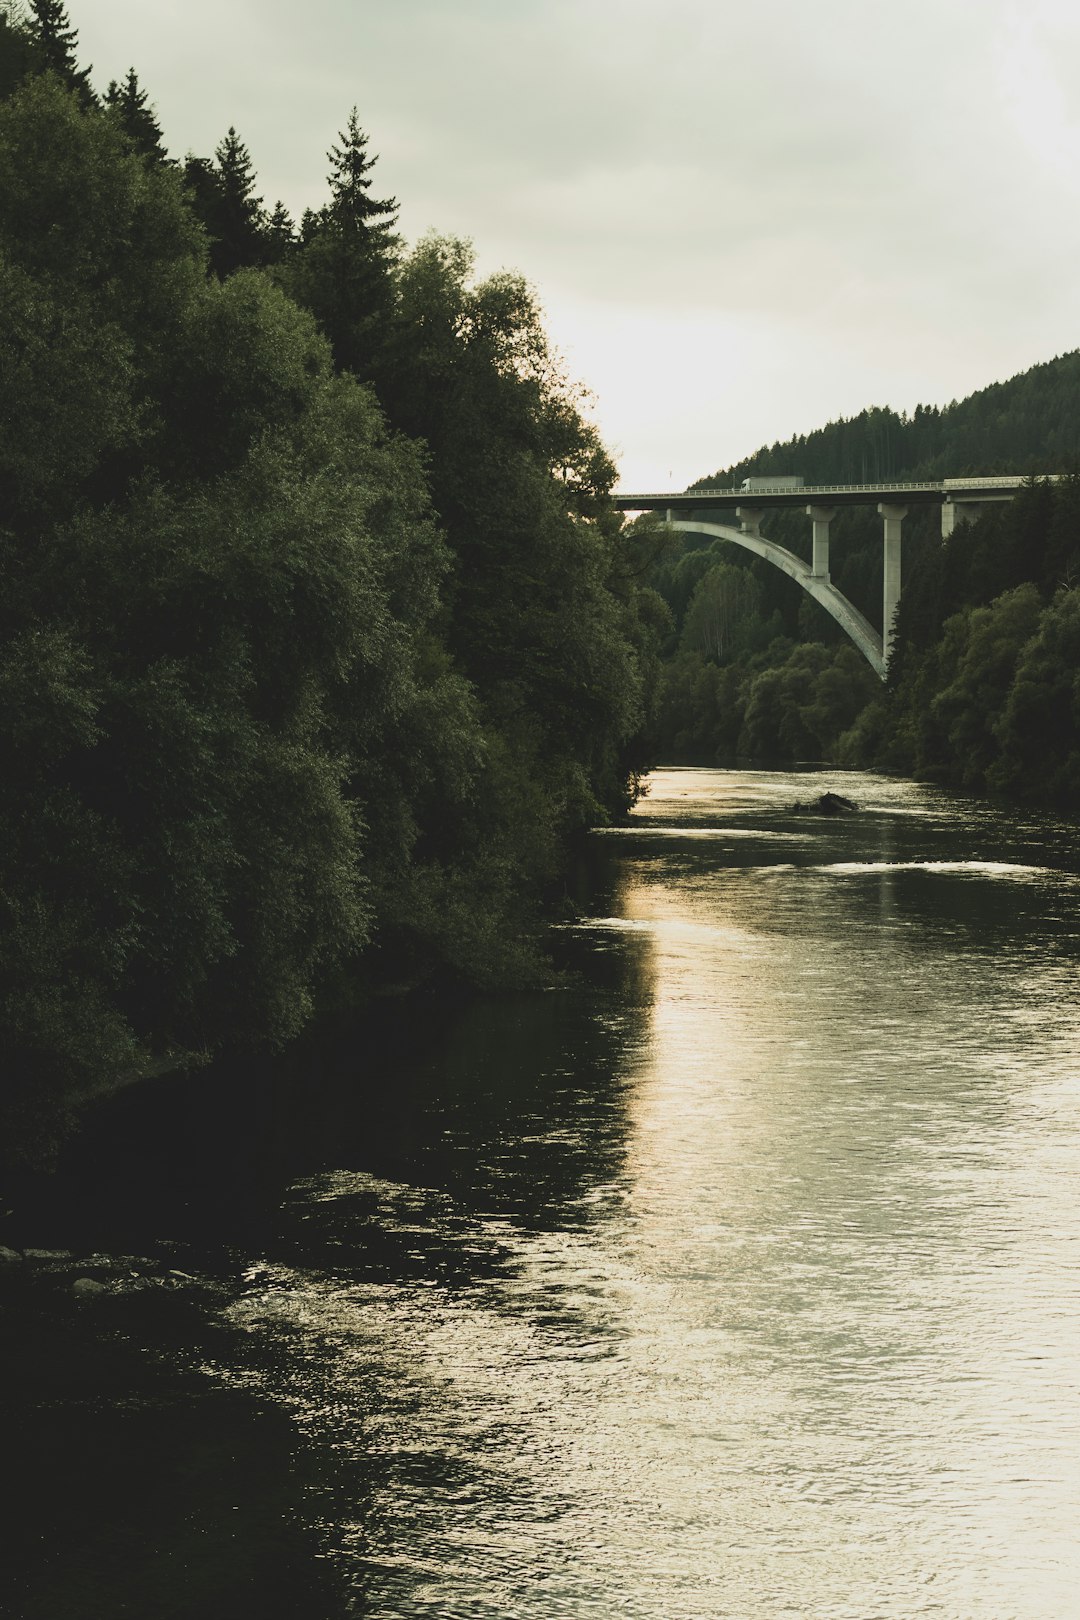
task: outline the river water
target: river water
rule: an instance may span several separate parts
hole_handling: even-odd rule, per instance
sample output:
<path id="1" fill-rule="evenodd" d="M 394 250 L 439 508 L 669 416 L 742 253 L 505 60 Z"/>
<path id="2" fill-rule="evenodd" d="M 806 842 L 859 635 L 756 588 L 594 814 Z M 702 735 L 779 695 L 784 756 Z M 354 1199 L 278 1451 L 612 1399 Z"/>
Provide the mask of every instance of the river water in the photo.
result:
<path id="1" fill-rule="evenodd" d="M 232 1235 L 238 1264 L 212 1304 L 219 1331 L 198 1374 L 286 1414 L 303 1462 L 299 1513 L 334 1592 L 296 1614 L 442 1620 L 759 1620 L 780 1616 L 1062 1620 L 1080 1607 L 1080 829 L 874 775 L 660 770 L 628 825 L 593 837 L 590 914 L 558 931 L 567 978 L 561 989 L 443 1012 L 435 1028 L 394 1028 L 345 1062 L 364 1074 L 364 1098 L 313 1079 L 296 1176 Z M 792 808 L 830 787 L 855 800 L 859 813 L 838 820 Z"/>

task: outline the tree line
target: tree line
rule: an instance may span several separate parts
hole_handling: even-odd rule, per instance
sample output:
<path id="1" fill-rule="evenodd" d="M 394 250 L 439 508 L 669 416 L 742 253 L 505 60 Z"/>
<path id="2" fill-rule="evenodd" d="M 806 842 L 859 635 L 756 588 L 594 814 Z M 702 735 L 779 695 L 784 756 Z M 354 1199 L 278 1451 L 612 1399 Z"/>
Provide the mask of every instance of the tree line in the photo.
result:
<path id="1" fill-rule="evenodd" d="M 353 112 L 329 156 L 328 195 L 295 226 L 282 205 L 265 208 L 246 146 L 230 128 L 212 158 L 170 158 L 148 96 L 133 71 L 98 97 L 77 57 L 77 35 L 60 0 L 0 6 L 0 815 L 0 1002 L 10 1118 L 37 1118 L 120 1075 L 226 1048 L 283 1043 L 323 1007 L 355 1007 L 377 986 L 434 976 L 494 984 L 536 972 L 536 926 L 578 832 L 624 811 L 636 794 L 666 614 L 609 499 L 615 471 L 546 339 L 536 295 L 515 272 L 477 281 L 467 243 L 433 236 L 407 250 L 396 233 L 397 203 L 376 193 L 367 137 Z"/>
<path id="2" fill-rule="evenodd" d="M 1075 809 L 1080 805 L 1080 479 L 1073 473 L 1054 483 L 1032 478 L 1011 503 L 986 508 L 976 522 L 964 524 L 926 555 L 906 586 L 897 614 L 898 643 L 885 693 L 862 715 L 849 744 L 854 757 L 967 789 Z"/>

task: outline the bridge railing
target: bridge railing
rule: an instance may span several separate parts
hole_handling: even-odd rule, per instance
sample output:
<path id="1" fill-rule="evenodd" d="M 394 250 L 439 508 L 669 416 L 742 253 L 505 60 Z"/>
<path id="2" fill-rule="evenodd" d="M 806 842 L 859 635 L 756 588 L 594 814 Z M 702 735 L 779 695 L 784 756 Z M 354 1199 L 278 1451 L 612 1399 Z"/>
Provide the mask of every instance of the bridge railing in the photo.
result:
<path id="1" fill-rule="evenodd" d="M 732 487 L 693 488 L 679 493 L 683 498 L 720 496 L 726 499 L 737 498 L 751 505 L 754 497 L 773 494 L 794 498 L 813 495 L 863 492 L 876 493 L 901 491 L 940 492 L 943 486 L 940 481 L 893 481 L 877 483 L 814 486 L 809 484 L 796 489 L 789 485 L 766 486 L 760 484 L 751 490 Z"/>
<path id="2" fill-rule="evenodd" d="M 975 476 L 967 478 L 947 479 L 942 481 L 942 488 L 947 492 L 957 489 L 969 490 L 974 489 L 1017 489 L 1027 482 L 1027 475 L 1001 475 L 999 476 Z M 1064 476 L 1060 475 L 1040 475 L 1040 481 L 1055 482 Z"/>
<path id="3" fill-rule="evenodd" d="M 993 490 L 1016 491 L 1027 481 L 1027 475 L 1013 474 L 917 481 L 889 481 L 855 484 L 807 485 L 794 490 L 790 485 L 760 486 L 750 490 L 727 486 L 697 487 L 680 491 L 641 493 L 616 491 L 614 499 L 628 508 L 633 500 L 656 504 L 693 501 L 719 501 L 726 505 L 734 502 L 751 506 L 756 502 L 761 505 L 769 496 L 783 497 L 785 504 L 798 504 L 804 499 L 812 500 L 818 497 L 866 494 L 870 496 L 906 493 L 946 497 L 957 491 Z M 1047 482 L 1055 482 L 1067 475 L 1044 475 Z"/>

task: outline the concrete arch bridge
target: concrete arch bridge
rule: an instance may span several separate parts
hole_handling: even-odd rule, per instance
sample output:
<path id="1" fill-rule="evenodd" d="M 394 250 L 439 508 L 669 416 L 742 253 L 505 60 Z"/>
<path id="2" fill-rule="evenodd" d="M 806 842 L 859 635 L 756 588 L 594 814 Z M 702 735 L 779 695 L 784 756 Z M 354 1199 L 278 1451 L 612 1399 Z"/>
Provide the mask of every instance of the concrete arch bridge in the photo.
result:
<path id="1" fill-rule="evenodd" d="M 701 488 L 678 493 L 639 494 L 619 493 L 614 498 L 618 509 L 633 513 L 660 511 L 672 529 L 728 541 L 761 556 L 787 574 L 828 611 L 883 680 L 886 674 L 894 636 L 894 619 L 901 592 L 902 523 L 913 505 L 940 505 L 943 538 L 951 534 L 958 523 L 976 518 L 987 505 L 1013 499 L 1026 479 L 1012 476 L 858 485 L 802 486 L 791 480 L 750 480 L 741 488 Z M 829 568 L 829 529 L 839 507 L 874 504 L 883 522 L 884 576 L 881 632 L 831 583 Z M 812 560 L 810 564 L 760 533 L 764 511 L 779 508 L 801 508 L 813 524 Z M 714 520 L 726 517 L 729 508 L 735 523 Z"/>

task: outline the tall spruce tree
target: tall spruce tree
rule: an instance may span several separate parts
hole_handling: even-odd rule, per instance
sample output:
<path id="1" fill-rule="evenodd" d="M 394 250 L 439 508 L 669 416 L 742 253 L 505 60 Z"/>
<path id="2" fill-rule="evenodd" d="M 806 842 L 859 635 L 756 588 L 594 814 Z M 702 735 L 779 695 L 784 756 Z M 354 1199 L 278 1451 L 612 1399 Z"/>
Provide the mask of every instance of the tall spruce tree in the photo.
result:
<path id="1" fill-rule="evenodd" d="M 213 237 L 220 204 L 220 189 L 219 178 L 211 160 L 188 152 L 183 165 L 183 180 L 189 203 L 195 215 L 211 238 Z"/>
<path id="2" fill-rule="evenodd" d="M 78 68 L 76 57 L 78 34 L 71 26 L 66 7 L 61 0 L 29 0 L 30 30 L 39 63 L 43 70 L 55 72 L 69 87 L 77 91 L 85 104 L 93 103 L 96 99 L 90 84 L 88 71 Z"/>
<path id="3" fill-rule="evenodd" d="M 342 145 L 333 147 L 327 155 L 332 167 L 329 179 L 331 191 L 330 217 L 345 231 L 364 235 L 369 251 L 390 256 L 396 244 L 392 229 L 397 217 L 397 199 L 377 200 L 369 195 L 371 185 L 370 172 L 378 158 L 367 156 L 368 137 L 360 129 L 357 109 L 354 105 L 345 128 L 339 136 Z"/>
<path id="4" fill-rule="evenodd" d="M 361 131 L 355 106 L 336 145 L 328 152 L 330 200 L 317 214 L 306 214 L 301 227 L 302 252 L 291 282 L 293 293 L 315 313 L 330 338 L 337 366 L 369 380 L 376 378 L 394 300 L 393 271 L 398 252 L 396 199 L 378 199 L 371 195 L 371 173 L 377 159 L 367 154 L 368 137 Z"/>
<path id="5" fill-rule="evenodd" d="M 264 246 L 266 261 L 270 264 L 278 264 L 287 258 L 297 241 L 296 227 L 284 204 L 279 200 L 276 204 L 266 224 L 264 236 Z"/>
<path id="6" fill-rule="evenodd" d="M 140 86 L 133 66 L 119 85 L 114 81 L 110 82 L 104 99 L 107 106 L 113 110 L 121 125 L 138 152 L 151 163 L 165 162 L 167 156 L 161 128 L 156 119 L 146 94 Z"/>
<path id="7" fill-rule="evenodd" d="M 261 198 L 255 195 L 255 177 L 249 151 L 232 125 L 215 152 L 219 197 L 211 256 L 212 267 L 222 278 L 239 268 L 260 265 L 266 258 L 264 235 L 266 223 Z"/>
<path id="8" fill-rule="evenodd" d="M 254 194 L 255 178 L 249 152 L 233 126 L 216 149 L 214 162 L 189 154 L 184 163 L 184 178 L 192 204 L 210 239 L 210 268 L 221 280 L 240 268 L 262 266 L 272 258 L 267 239 L 269 223 L 262 208 L 262 199 Z"/>

